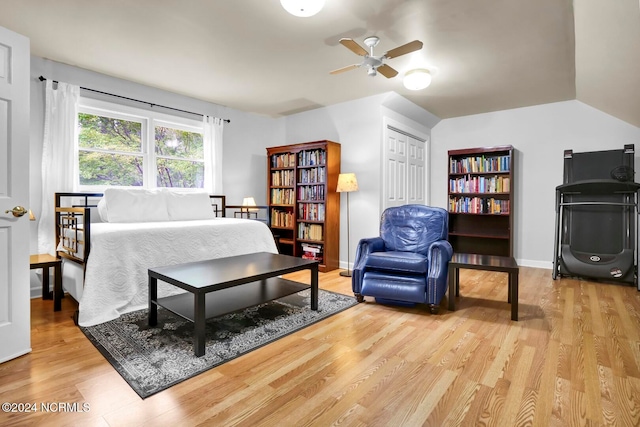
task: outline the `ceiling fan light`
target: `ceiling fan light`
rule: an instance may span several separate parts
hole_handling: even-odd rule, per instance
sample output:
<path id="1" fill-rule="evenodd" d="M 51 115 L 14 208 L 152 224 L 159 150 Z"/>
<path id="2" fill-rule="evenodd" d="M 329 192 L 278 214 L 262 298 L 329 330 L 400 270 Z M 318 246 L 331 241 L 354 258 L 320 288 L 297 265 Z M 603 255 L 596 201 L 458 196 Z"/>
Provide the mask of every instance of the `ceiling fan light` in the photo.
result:
<path id="1" fill-rule="evenodd" d="M 318 13 L 324 6 L 326 0 L 280 0 L 281 4 L 286 11 L 295 16 L 300 17 L 309 17 L 314 15 Z"/>
<path id="2" fill-rule="evenodd" d="M 406 88 L 410 90 L 420 90 L 424 89 L 430 85 L 432 79 L 429 70 L 425 69 L 414 69 L 406 72 L 404 78 L 403 83 Z"/>

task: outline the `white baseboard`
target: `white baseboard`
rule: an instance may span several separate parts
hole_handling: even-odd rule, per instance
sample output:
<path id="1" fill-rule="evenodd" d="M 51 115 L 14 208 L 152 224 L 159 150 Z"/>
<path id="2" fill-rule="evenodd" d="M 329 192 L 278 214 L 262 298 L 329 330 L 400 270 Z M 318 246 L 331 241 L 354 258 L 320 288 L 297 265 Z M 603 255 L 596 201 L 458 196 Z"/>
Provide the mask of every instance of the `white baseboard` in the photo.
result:
<path id="1" fill-rule="evenodd" d="M 30 271 L 30 299 L 38 298 L 42 297 L 42 275 L 39 269 L 38 271 Z"/>
<path id="2" fill-rule="evenodd" d="M 518 266 L 523 267 L 529 267 L 545 269 L 553 270 L 553 262 L 551 261 L 541 261 L 531 260 L 517 259 Z"/>

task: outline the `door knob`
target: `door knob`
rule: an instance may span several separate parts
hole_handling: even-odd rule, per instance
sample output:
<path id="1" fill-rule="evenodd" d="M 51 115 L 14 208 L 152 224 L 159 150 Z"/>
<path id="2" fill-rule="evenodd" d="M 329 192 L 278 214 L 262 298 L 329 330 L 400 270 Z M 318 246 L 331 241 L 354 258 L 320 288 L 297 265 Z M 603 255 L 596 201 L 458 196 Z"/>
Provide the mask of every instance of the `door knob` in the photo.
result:
<path id="1" fill-rule="evenodd" d="M 11 214 L 15 217 L 21 217 L 27 213 L 28 211 L 27 209 L 21 206 L 15 206 L 14 208 L 10 210 L 6 210 L 5 213 L 13 213 Z"/>

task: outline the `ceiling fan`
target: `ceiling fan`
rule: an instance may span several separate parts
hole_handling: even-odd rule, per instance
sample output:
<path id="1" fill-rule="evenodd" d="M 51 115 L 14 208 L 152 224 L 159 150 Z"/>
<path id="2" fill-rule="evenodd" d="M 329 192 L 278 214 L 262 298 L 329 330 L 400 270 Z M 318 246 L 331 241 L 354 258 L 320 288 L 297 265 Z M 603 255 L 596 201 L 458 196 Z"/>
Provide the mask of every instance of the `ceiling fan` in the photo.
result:
<path id="1" fill-rule="evenodd" d="M 380 40 L 375 36 L 364 38 L 364 44 L 370 49 L 369 52 L 352 39 L 348 38 L 343 38 L 338 41 L 357 55 L 363 56 L 364 60 L 359 64 L 355 64 L 331 71 L 330 74 L 338 74 L 356 68 L 366 66 L 368 76 L 376 76 L 378 72 L 388 78 L 395 77 L 399 72 L 383 62 L 386 59 L 390 59 L 422 49 L 423 44 L 420 40 L 416 40 L 390 50 L 379 56 L 375 56 L 373 51 L 375 46 L 377 46 Z"/>

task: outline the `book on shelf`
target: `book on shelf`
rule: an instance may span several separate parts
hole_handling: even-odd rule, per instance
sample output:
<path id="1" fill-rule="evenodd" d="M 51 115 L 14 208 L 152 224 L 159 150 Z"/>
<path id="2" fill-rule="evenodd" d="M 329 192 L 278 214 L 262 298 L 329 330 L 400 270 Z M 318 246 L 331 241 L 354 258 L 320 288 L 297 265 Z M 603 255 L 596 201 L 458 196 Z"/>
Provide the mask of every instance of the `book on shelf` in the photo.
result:
<path id="1" fill-rule="evenodd" d="M 451 197 L 449 200 L 449 212 L 454 213 L 490 214 L 509 214 L 510 208 L 510 201 L 492 198 L 470 197 Z"/>
<path id="2" fill-rule="evenodd" d="M 306 240 L 312 240 L 323 241 L 323 226 L 320 224 L 311 224 L 300 222 L 298 228 L 298 238 Z"/>
<path id="3" fill-rule="evenodd" d="M 495 156 L 487 157 L 483 156 L 467 157 L 461 159 L 451 158 L 450 161 L 450 173 L 475 173 L 498 172 L 508 172 L 510 169 L 510 156 Z"/>
<path id="4" fill-rule="evenodd" d="M 305 166 L 326 165 L 326 150 L 320 149 L 316 149 L 314 150 L 305 150 L 301 151 L 298 155 L 298 166 Z"/>
<path id="5" fill-rule="evenodd" d="M 295 154 L 291 153 L 284 153 L 272 155 L 271 160 L 271 166 L 274 168 L 291 167 L 292 169 L 295 165 L 296 160 L 295 159 Z"/>
<path id="6" fill-rule="evenodd" d="M 302 243 L 302 258 L 321 261 L 323 256 L 322 252 L 322 245 L 306 243 Z"/>
<path id="7" fill-rule="evenodd" d="M 299 183 L 324 183 L 326 180 L 326 171 L 325 167 L 316 167 L 318 168 L 303 169 L 299 170 Z"/>
<path id="8" fill-rule="evenodd" d="M 298 201 L 324 201 L 325 197 L 325 189 L 324 185 L 303 185 L 298 188 Z"/>
<path id="9" fill-rule="evenodd" d="M 303 243 L 302 246 L 302 250 L 306 252 L 317 253 L 321 253 L 322 251 L 322 246 L 318 244 L 307 243 Z"/>
<path id="10" fill-rule="evenodd" d="M 294 189 L 271 189 L 271 204 L 280 204 L 293 205 L 295 202 L 295 193 Z"/>
<path id="11" fill-rule="evenodd" d="M 271 186 L 295 186 L 295 175 L 293 170 L 278 170 L 272 172 L 272 179 Z"/>
<path id="12" fill-rule="evenodd" d="M 299 203 L 298 214 L 299 218 L 304 220 L 313 221 L 324 221 L 325 217 L 325 205 L 321 203 Z"/>
<path id="13" fill-rule="evenodd" d="M 289 228 L 293 228 L 294 220 L 294 216 L 292 212 L 275 209 L 271 209 L 271 225 L 275 227 Z"/>
<path id="14" fill-rule="evenodd" d="M 510 181 L 509 177 L 503 176 L 495 176 L 491 177 L 479 176 L 464 176 L 466 177 L 451 178 L 449 182 L 449 191 L 452 193 L 495 193 L 510 192 Z"/>

